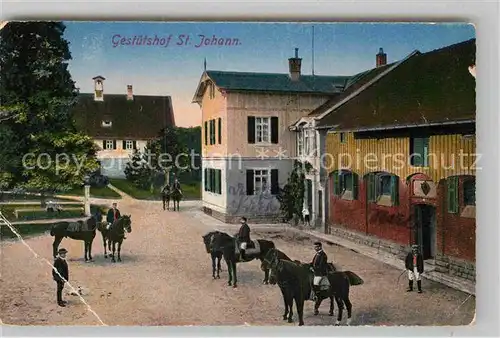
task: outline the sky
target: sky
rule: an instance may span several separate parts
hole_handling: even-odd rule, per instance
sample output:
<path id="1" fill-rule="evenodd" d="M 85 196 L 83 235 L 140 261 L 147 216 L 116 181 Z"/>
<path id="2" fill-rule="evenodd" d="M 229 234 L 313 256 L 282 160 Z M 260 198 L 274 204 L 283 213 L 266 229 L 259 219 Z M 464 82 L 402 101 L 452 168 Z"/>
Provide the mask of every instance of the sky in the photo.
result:
<path id="1" fill-rule="evenodd" d="M 294 48 L 299 48 L 299 55 L 302 59 L 302 74 L 312 74 L 312 59 L 313 23 L 221 23 L 183 22 L 177 23 L 66 22 L 65 38 L 69 41 L 72 57 L 69 68 L 73 78 L 82 93 L 93 92 L 93 77 L 98 75 L 105 76 L 104 93 L 126 94 L 126 85 L 132 84 L 135 95 L 168 95 L 172 97 L 176 125 L 185 127 L 201 125 L 201 107 L 191 102 L 204 69 L 204 59 L 209 70 L 284 73 L 288 73 L 288 58 L 294 57 Z M 314 23 L 314 74 L 319 75 L 352 75 L 375 67 L 375 56 L 382 47 L 387 56 L 388 63 L 400 60 L 415 50 L 426 52 L 476 37 L 475 30 L 471 24 L 361 23 Z M 200 44 L 201 34 L 210 40 L 214 35 L 218 38 L 230 39 L 233 44 L 220 46 Z M 145 43 L 141 45 L 141 37 Z"/>

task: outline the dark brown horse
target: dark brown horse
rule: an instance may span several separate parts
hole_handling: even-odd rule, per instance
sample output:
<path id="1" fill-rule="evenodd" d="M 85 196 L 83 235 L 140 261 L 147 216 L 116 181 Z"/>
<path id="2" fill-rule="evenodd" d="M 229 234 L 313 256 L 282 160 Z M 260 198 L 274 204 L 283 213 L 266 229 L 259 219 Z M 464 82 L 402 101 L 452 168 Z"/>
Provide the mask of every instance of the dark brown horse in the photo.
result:
<path id="1" fill-rule="evenodd" d="M 125 237 L 125 230 L 130 234 L 132 230 L 131 225 L 131 215 L 123 215 L 115 221 L 108 229 L 106 223 L 100 223 L 99 230 L 102 235 L 104 246 L 105 258 L 107 258 L 106 247 L 106 243 L 108 244 L 108 248 L 113 262 L 115 262 L 115 256 L 116 244 L 119 244 L 117 249 L 118 253 L 118 261 L 121 262 L 121 255 L 120 257 L 121 247 L 122 243 Z"/>
<path id="2" fill-rule="evenodd" d="M 92 260 L 91 250 L 93 241 L 96 235 L 96 229 L 98 225 L 97 219 L 93 216 L 84 221 L 72 222 L 58 222 L 53 224 L 50 231 L 51 236 L 54 236 L 53 249 L 53 257 L 57 257 L 58 248 L 63 238 L 67 237 L 76 240 L 84 241 L 84 255 L 85 263 Z"/>
<path id="3" fill-rule="evenodd" d="M 163 188 L 161 193 L 163 205 L 163 210 L 169 210 L 170 196 L 170 187 L 167 186 Z"/>
<path id="4" fill-rule="evenodd" d="M 236 239 L 226 233 L 218 231 L 215 231 L 211 238 L 210 248 L 216 251 L 222 251 L 225 262 L 226 261 L 228 268 L 228 286 L 237 287 L 237 278 L 236 263 L 247 262 L 257 259 L 262 261 L 269 250 L 276 247 L 272 241 L 259 239 L 257 242 L 259 249 L 257 253 L 251 253 L 250 242 L 248 244 L 244 260 L 242 260 L 239 254 L 237 254 L 237 247 Z M 269 274 L 269 270 L 265 267 L 265 276 L 263 282 L 264 284 L 268 284 Z"/>
<path id="5" fill-rule="evenodd" d="M 173 202 L 174 208 L 173 210 L 175 211 L 179 211 L 180 206 L 179 205 L 182 198 L 182 192 L 177 188 L 173 187 L 170 189 L 169 196 L 169 200 L 170 198 Z"/>
<path id="6" fill-rule="evenodd" d="M 279 285 L 285 289 L 284 296 L 289 299 L 284 301 L 291 307 L 295 299 L 297 311 L 299 318 L 299 326 L 304 325 L 303 318 L 303 308 L 305 300 L 311 300 L 312 282 L 314 275 L 310 264 L 302 264 L 297 261 L 292 262 L 284 259 L 279 259 L 276 253 L 271 252 L 266 258 L 266 262 L 269 266 L 271 270 L 270 283 Z M 327 277 L 330 284 L 327 290 L 323 290 L 318 293 L 318 299 L 315 303 L 315 315 L 318 314 L 318 309 L 323 299 L 334 297 L 340 311 L 337 318 L 336 325 L 341 325 L 343 309 L 345 304 L 348 314 L 347 325 L 350 325 L 352 314 L 352 305 L 349 299 L 349 290 L 351 285 L 359 285 L 363 284 L 363 280 L 353 272 L 349 271 L 330 271 Z M 333 315 L 333 302 L 331 302 L 329 315 Z M 290 322 L 291 315 L 287 318 Z M 335 268 L 332 263 L 331 268 Z"/>
<path id="7" fill-rule="evenodd" d="M 214 279 L 220 279 L 220 277 L 219 272 L 222 271 L 221 266 L 221 262 L 223 254 L 223 252 L 221 251 L 217 251 L 209 246 L 212 240 L 212 236 L 217 232 L 213 231 L 202 236 L 206 251 L 211 255 L 212 267 L 212 275 Z M 217 264 L 216 263 L 216 259 L 217 261 L 218 259 Z"/>

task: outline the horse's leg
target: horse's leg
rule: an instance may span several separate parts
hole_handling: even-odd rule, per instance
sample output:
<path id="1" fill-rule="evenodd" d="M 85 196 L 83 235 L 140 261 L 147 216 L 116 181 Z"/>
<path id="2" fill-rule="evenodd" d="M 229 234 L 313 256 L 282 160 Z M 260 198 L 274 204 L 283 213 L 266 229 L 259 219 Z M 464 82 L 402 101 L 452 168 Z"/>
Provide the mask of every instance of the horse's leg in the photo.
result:
<path id="1" fill-rule="evenodd" d="M 106 238 L 104 234 L 105 233 L 101 233 L 103 242 L 104 250 L 104 258 L 107 258 L 107 253 Z"/>
<path id="2" fill-rule="evenodd" d="M 118 261 L 119 262 L 123 261 L 121 259 L 120 253 L 121 251 L 122 240 L 121 240 L 119 241 L 118 242 L 118 247 L 117 251 Z"/>
<path id="3" fill-rule="evenodd" d="M 323 298 L 322 298 L 318 296 L 314 306 L 314 315 L 318 315 L 319 313 L 319 308 L 322 302 Z"/>
<path id="4" fill-rule="evenodd" d="M 283 316 L 283 320 L 287 320 L 288 316 L 288 311 L 289 313 L 288 306 L 288 301 L 287 296 L 283 287 L 280 287 L 280 291 L 281 290 L 284 303 L 285 310 Z"/>
<path id="5" fill-rule="evenodd" d="M 237 266 L 236 259 L 235 259 L 232 264 L 233 264 L 233 268 L 234 278 L 233 288 L 236 288 L 237 286 Z"/>
<path id="6" fill-rule="evenodd" d="M 219 272 L 222 271 L 221 266 L 221 259 L 223 258 L 219 257 L 218 256 L 217 267 L 217 279 L 221 279 L 220 278 Z"/>
<path id="7" fill-rule="evenodd" d="M 335 296 L 335 298 L 339 311 L 336 323 L 334 324 L 337 326 L 339 326 L 342 320 L 342 317 L 344 304 L 341 298 L 337 296 Z"/>
<path id="8" fill-rule="evenodd" d="M 53 257 L 56 258 L 58 250 L 58 248 L 63 238 L 64 237 L 58 237 L 57 234 L 54 238 L 53 247 Z"/>
<path id="9" fill-rule="evenodd" d="M 346 306 L 347 310 L 347 323 L 345 324 L 349 325 L 351 324 L 352 316 L 352 305 L 349 299 L 349 295 L 347 294 L 343 299 L 344 302 Z"/>
<path id="10" fill-rule="evenodd" d="M 88 262 L 88 254 L 87 256 L 88 250 L 88 241 L 86 240 L 84 240 L 84 261 L 87 262 Z"/>
<path id="11" fill-rule="evenodd" d="M 216 257 L 214 253 L 211 253 L 212 267 L 212 273 L 213 279 L 216 279 L 216 274 L 215 276 L 216 268 Z"/>
<path id="12" fill-rule="evenodd" d="M 295 297 L 296 306 L 299 319 L 299 326 L 303 326 L 304 324 L 303 317 L 304 299 L 305 298 L 301 297 L 300 293 L 297 293 Z"/>
<path id="13" fill-rule="evenodd" d="M 226 263 L 228 268 L 228 286 L 231 286 L 232 284 L 232 267 L 231 263 L 229 259 L 226 259 Z"/>
<path id="14" fill-rule="evenodd" d="M 115 241 L 113 241 L 112 244 L 112 262 L 116 262 L 115 259 Z"/>
<path id="15" fill-rule="evenodd" d="M 89 260 L 91 261 L 93 260 L 92 253 L 91 254 L 92 249 L 93 241 L 95 237 L 92 237 L 90 241 L 89 242 Z"/>
<path id="16" fill-rule="evenodd" d="M 333 316 L 334 314 L 334 297 L 332 296 L 328 297 L 330 298 L 330 305 L 329 316 Z"/>

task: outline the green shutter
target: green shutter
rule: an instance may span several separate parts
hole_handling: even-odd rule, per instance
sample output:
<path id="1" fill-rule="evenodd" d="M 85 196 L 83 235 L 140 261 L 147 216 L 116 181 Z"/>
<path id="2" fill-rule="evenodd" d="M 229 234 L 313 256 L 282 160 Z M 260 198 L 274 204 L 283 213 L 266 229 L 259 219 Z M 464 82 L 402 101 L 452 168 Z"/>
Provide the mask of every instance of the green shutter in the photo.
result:
<path id="1" fill-rule="evenodd" d="M 212 169 L 208 169 L 208 191 L 212 192 Z"/>
<path id="2" fill-rule="evenodd" d="M 391 178 L 391 201 L 394 206 L 399 205 L 399 177 L 392 175 Z"/>
<path id="3" fill-rule="evenodd" d="M 214 193 L 218 193 L 220 184 L 218 172 L 220 170 L 214 170 L 214 184 L 215 182 L 214 187 Z"/>
<path id="4" fill-rule="evenodd" d="M 413 139 L 412 137 L 412 147 L 411 151 L 412 161 L 411 163 L 413 166 L 420 167 L 422 166 L 424 162 L 423 155 L 423 147 L 424 145 L 423 138 L 418 137 L 414 137 Z"/>
<path id="5" fill-rule="evenodd" d="M 337 171 L 336 170 L 333 174 L 333 187 L 334 195 L 338 196 L 340 193 L 340 181 L 339 172 Z"/>
<path id="6" fill-rule="evenodd" d="M 458 177 L 449 177 L 447 180 L 447 200 L 448 212 L 451 213 L 457 213 L 458 211 Z"/>
<path id="7" fill-rule="evenodd" d="M 222 182 L 221 175 L 222 171 L 220 170 L 218 170 L 218 177 L 219 185 L 218 194 L 221 194 L 222 189 L 221 188 L 222 184 L 221 180 Z"/>
<path id="8" fill-rule="evenodd" d="M 352 173 L 352 191 L 353 199 L 356 200 L 358 199 L 358 176 L 356 173 Z"/>
<path id="9" fill-rule="evenodd" d="M 204 190 L 207 191 L 208 191 L 208 170 L 206 167 L 204 170 Z"/>

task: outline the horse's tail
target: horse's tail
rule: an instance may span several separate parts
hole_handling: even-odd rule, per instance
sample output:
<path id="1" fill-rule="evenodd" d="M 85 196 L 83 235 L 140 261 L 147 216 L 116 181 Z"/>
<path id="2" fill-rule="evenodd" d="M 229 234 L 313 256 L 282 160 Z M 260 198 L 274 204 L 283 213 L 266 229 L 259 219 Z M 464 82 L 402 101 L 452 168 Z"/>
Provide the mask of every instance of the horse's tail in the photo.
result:
<path id="1" fill-rule="evenodd" d="M 346 271 L 344 272 L 348 279 L 351 286 L 361 285 L 364 284 L 364 283 L 363 279 L 356 274 L 350 271 Z"/>

